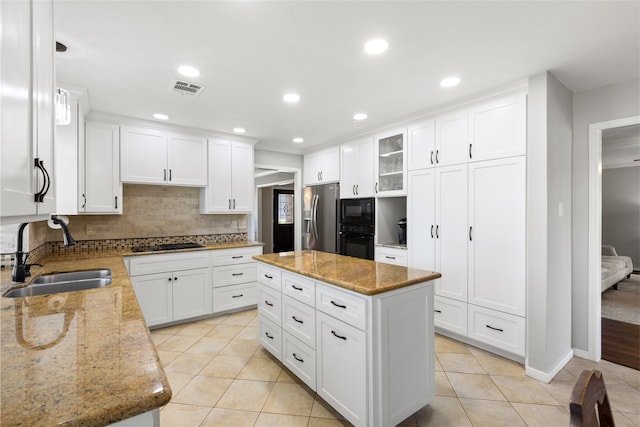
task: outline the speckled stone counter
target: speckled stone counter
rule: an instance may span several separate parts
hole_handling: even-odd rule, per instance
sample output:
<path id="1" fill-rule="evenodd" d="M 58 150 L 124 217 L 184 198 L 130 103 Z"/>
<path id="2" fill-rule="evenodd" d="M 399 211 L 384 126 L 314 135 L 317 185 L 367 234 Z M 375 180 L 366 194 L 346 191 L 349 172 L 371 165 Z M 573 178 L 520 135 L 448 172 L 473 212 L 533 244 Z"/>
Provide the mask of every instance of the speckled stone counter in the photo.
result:
<path id="1" fill-rule="evenodd" d="M 259 255 L 252 257 L 257 260 L 287 270 L 300 274 L 366 295 L 374 295 L 442 277 L 440 273 L 382 263 L 351 257 L 317 251 L 301 251 Z"/>

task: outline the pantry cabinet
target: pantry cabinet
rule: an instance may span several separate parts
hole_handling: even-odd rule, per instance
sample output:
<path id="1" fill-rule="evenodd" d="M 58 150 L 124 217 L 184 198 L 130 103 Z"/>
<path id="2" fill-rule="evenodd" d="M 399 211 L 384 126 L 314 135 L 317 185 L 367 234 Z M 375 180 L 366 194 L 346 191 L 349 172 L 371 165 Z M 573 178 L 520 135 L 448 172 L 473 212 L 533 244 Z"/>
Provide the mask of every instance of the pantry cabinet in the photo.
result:
<path id="1" fill-rule="evenodd" d="M 2 45 L 0 51 L 0 73 L 2 77 L 0 84 L 0 108 L 2 115 L 0 130 L 1 167 L 0 194 L 2 201 L 0 216 L 22 218 L 37 216 L 41 218 L 56 210 L 56 189 L 54 165 L 54 55 L 53 2 L 49 0 L 37 1 L 2 2 L 0 6 L 0 37 Z"/>
<path id="2" fill-rule="evenodd" d="M 303 165 L 303 175 L 304 185 L 313 185 L 337 182 L 340 180 L 340 151 L 338 146 L 308 154 L 304 156 Z"/>
<path id="3" fill-rule="evenodd" d="M 254 186 L 253 178 L 254 158 L 253 144 L 248 143 L 216 139 L 210 139 L 208 153 L 209 172 L 206 188 L 201 189 L 200 198 L 200 213 L 250 213 L 253 208 Z"/>
<path id="4" fill-rule="evenodd" d="M 122 214 L 123 190 L 120 180 L 120 165 L 119 161 L 120 155 L 120 128 L 116 125 L 87 121 L 85 127 L 84 158 L 80 159 L 84 166 L 80 175 L 80 188 L 79 213 L 99 213 Z"/>
<path id="5" fill-rule="evenodd" d="M 367 138 L 362 140 L 356 141 L 346 144 L 340 146 L 340 198 L 361 198 L 374 196 L 374 147 L 372 138 Z"/>

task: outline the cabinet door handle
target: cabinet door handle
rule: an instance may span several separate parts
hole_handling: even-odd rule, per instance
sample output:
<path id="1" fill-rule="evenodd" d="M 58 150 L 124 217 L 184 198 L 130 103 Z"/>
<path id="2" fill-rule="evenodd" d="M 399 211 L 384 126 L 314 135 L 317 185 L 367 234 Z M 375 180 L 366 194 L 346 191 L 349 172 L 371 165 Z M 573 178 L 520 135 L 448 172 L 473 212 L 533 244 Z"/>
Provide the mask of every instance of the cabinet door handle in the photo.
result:
<path id="1" fill-rule="evenodd" d="M 45 195 L 47 194 L 50 188 L 50 177 L 44 165 L 44 161 L 40 160 L 39 158 L 34 158 L 34 166 L 42 172 L 43 176 L 43 183 L 42 188 L 38 192 L 34 194 L 34 201 L 38 203 L 43 203 Z"/>
<path id="2" fill-rule="evenodd" d="M 359 195 L 359 186 L 360 185 L 356 184 L 356 195 Z"/>
<path id="3" fill-rule="evenodd" d="M 231 199 L 228 199 L 228 209 L 231 210 Z"/>
<path id="4" fill-rule="evenodd" d="M 377 195 L 378 191 L 378 184 L 376 181 L 375 186 L 375 192 Z"/>
<path id="5" fill-rule="evenodd" d="M 172 169 L 169 169 L 169 181 L 173 180 L 172 179 Z"/>
<path id="6" fill-rule="evenodd" d="M 172 280 L 171 276 L 170 278 L 169 276 L 168 281 L 171 282 Z"/>
<path id="7" fill-rule="evenodd" d="M 318 170 L 317 175 L 317 180 L 320 181 L 321 180 L 320 176 L 320 172 Z"/>
<path id="8" fill-rule="evenodd" d="M 299 287 L 298 287 L 294 285 L 291 285 L 291 286 L 294 290 L 301 291 L 304 289 Z"/>
<path id="9" fill-rule="evenodd" d="M 434 162 L 434 151 L 432 150 L 430 154 L 430 162 L 433 166 Z"/>
<path id="10" fill-rule="evenodd" d="M 469 229 L 469 241 L 472 241 L 472 228 L 474 227 L 470 226 Z"/>
<path id="11" fill-rule="evenodd" d="M 355 185 L 353 185 L 352 188 L 352 194 L 354 195 L 356 194 Z"/>
<path id="12" fill-rule="evenodd" d="M 236 206 L 236 202 L 235 198 L 231 200 L 233 200 L 233 208 L 235 211 Z"/>
<path id="13" fill-rule="evenodd" d="M 469 158 L 472 159 L 472 145 L 470 142 L 469 147 Z"/>
<path id="14" fill-rule="evenodd" d="M 233 295 L 232 298 L 238 298 L 243 297 L 243 294 L 238 294 L 240 295 Z"/>
<path id="15" fill-rule="evenodd" d="M 436 225 L 436 237 L 438 240 L 439 236 L 439 225 Z"/>
<path id="16" fill-rule="evenodd" d="M 436 160 L 436 164 L 439 163 L 439 157 L 438 159 L 439 151 L 440 150 L 436 150 L 436 154 L 435 158 Z"/>
<path id="17" fill-rule="evenodd" d="M 442 313 L 442 311 L 437 309 L 434 309 L 434 312 L 437 313 Z"/>
<path id="18" fill-rule="evenodd" d="M 266 274 L 264 274 L 265 277 L 269 279 L 273 279 L 273 276 L 270 276 Z"/>
<path id="19" fill-rule="evenodd" d="M 387 259 L 390 259 L 395 260 L 396 258 L 395 256 L 391 256 L 385 255 L 386 260 Z"/>
<path id="20" fill-rule="evenodd" d="M 178 278 L 176 277 L 174 277 L 174 281 L 178 281 Z"/>
<path id="21" fill-rule="evenodd" d="M 338 334 L 333 330 L 331 332 L 334 336 L 338 338 L 346 341 L 348 339 L 344 336 L 342 336 Z"/>
<path id="22" fill-rule="evenodd" d="M 244 274 L 241 272 L 239 273 L 232 273 L 232 276 L 241 276 Z"/>
<path id="23" fill-rule="evenodd" d="M 232 256 L 232 259 L 241 259 L 244 257 L 241 255 L 237 256 Z"/>
<path id="24" fill-rule="evenodd" d="M 274 306 L 274 304 L 269 302 L 270 301 L 266 300 L 264 301 L 267 306 L 272 307 Z"/>
<path id="25" fill-rule="evenodd" d="M 486 325 L 486 327 L 492 330 L 494 330 L 500 332 L 504 332 L 504 330 L 499 328 L 493 327 L 489 325 Z"/>
<path id="26" fill-rule="evenodd" d="M 292 316 L 292 319 L 298 323 L 302 324 L 304 323 L 303 321 L 298 319 L 294 316 Z"/>
<path id="27" fill-rule="evenodd" d="M 82 207 L 83 209 L 86 208 L 86 196 L 83 192 L 82 196 L 83 198 L 83 202 Z"/>
<path id="28" fill-rule="evenodd" d="M 320 179 L 322 182 L 323 178 L 323 171 L 320 171 Z"/>
<path id="29" fill-rule="evenodd" d="M 267 332 L 265 332 L 265 336 L 268 338 L 273 340 L 275 338 Z"/>
<path id="30" fill-rule="evenodd" d="M 434 236 L 434 225 L 431 225 L 431 238 L 435 237 Z"/>
<path id="31" fill-rule="evenodd" d="M 345 309 L 347 308 L 346 305 L 337 304 L 337 303 L 332 300 L 331 299 L 331 304 L 335 306 L 340 308 Z"/>
<path id="32" fill-rule="evenodd" d="M 163 180 L 166 181 L 167 181 L 167 170 L 165 169 L 163 169 Z"/>
<path id="33" fill-rule="evenodd" d="M 115 196 L 115 209 L 118 209 L 118 196 Z"/>
<path id="34" fill-rule="evenodd" d="M 304 360 L 300 358 L 294 353 L 291 355 L 295 358 L 294 359 L 302 363 L 304 363 Z"/>

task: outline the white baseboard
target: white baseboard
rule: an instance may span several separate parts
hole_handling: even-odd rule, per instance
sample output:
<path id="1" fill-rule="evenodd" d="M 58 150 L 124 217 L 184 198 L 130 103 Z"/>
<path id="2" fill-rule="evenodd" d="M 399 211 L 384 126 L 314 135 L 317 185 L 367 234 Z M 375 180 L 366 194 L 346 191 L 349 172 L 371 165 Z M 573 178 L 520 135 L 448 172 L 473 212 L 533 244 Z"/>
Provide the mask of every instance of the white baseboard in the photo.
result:
<path id="1" fill-rule="evenodd" d="M 583 350 L 574 348 L 573 351 L 574 355 L 577 357 L 582 358 L 588 360 L 593 360 L 593 358 L 590 352 L 588 351 Z"/>
<path id="2" fill-rule="evenodd" d="M 525 365 L 525 374 L 530 377 L 537 380 L 545 383 L 549 383 L 572 358 L 574 355 L 574 350 L 570 349 L 567 354 L 563 357 L 552 367 L 550 371 L 546 372 L 535 369 Z"/>

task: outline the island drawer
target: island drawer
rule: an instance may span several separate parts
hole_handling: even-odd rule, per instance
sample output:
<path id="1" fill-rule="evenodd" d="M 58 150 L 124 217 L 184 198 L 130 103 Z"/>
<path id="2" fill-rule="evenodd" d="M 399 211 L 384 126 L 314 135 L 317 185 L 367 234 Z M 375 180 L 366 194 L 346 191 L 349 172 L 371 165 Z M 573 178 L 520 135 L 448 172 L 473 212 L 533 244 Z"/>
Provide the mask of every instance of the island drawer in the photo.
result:
<path id="1" fill-rule="evenodd" d="M 211 266 L 217 266 L 239 264 L 243 263 L 254 262 L 252 258 L 253 256 L 262 254 L 262 246 L 252 246 L 250 247 L 235 248 L 211 250 Z"/>
<path id="2" fill-rule="evenodd" d="M 255 283 L 247 283 L 243 284 L 233 285 L 213 288 L 213 309 L 214 313 L 248 306 L 255 305 L 257 301 L 257 287 Z"/>
<path id="3" fill-rule="evenodd" d="M 254 282 L 256 281 L 257 271 L 255 262 L 250 262 L 252 263 L 226 266 L 218 266 L 212 268 L 212 279 L 213 287 L 218 287 L 241 283 Z"/>
<path id="4" fill-rule="evenodd" d="M 467 304 L 459 301 L 448 298 L 435 295 L 434 298 L 434 324 L 436 327 L 463 335 L 467 335 Z"/>
<path id="5" fill-rule="evenodd" d="M 281 325 L 282 313 L 282 295 L 270 287 L 259 282 L 258 287 L 258 310 L 259 314 L 272 321 L 279 326 Z"/>
<path id="6" fill-rule="evenodd" d="M 310 347 L 315 349 L 315 309 L 304 304 L 286 295 L 283 297 L 282 320 L 283 329 Z"/>
<path id="7" fill-rule="evenodd" d="M 282 361 L 282 329 L 261 315 L 258 316 L 259 322 L 259 341 L 271 354 L 279 360 Z"/>
<path id="8" fill-rule="evenodd" d="M 316 283 L 316 305 L 317 309 L 362 330 L 366 330 L 367 301 L 363 298 L 346 292 L 322 283 Z"/>
<path id="9" fill-rule="evenodd" d="M 283 283 L 282 288 L 283 294 L 287 295 L 312 307 L 315 307 L 315 282 L 312 280 L 303 276 L 287 272 L 284 272 L 282 278 Z"/>
<path id="10" fill-rule="evenodd" d="M 525 356 L 525 318 L 470 304 L 468 306 L 468 335 L 469 337 L 502 349 L 519 356 Z"/>
<path id="11" fill-rule="evenodd" d="M 306 345 L 287 332 L 283 333 L 283 364 L 288 368 L 309 387 L 316 392 L 316 351 Z"/>
<path id="12" fill-rule="evenodd" d="M 266 285 L 271 287 L 281 293 L 281 278 L 282 274 L 280 269 L 261 263 L 257 263 L 257 272 L 258 282 Z"/>

